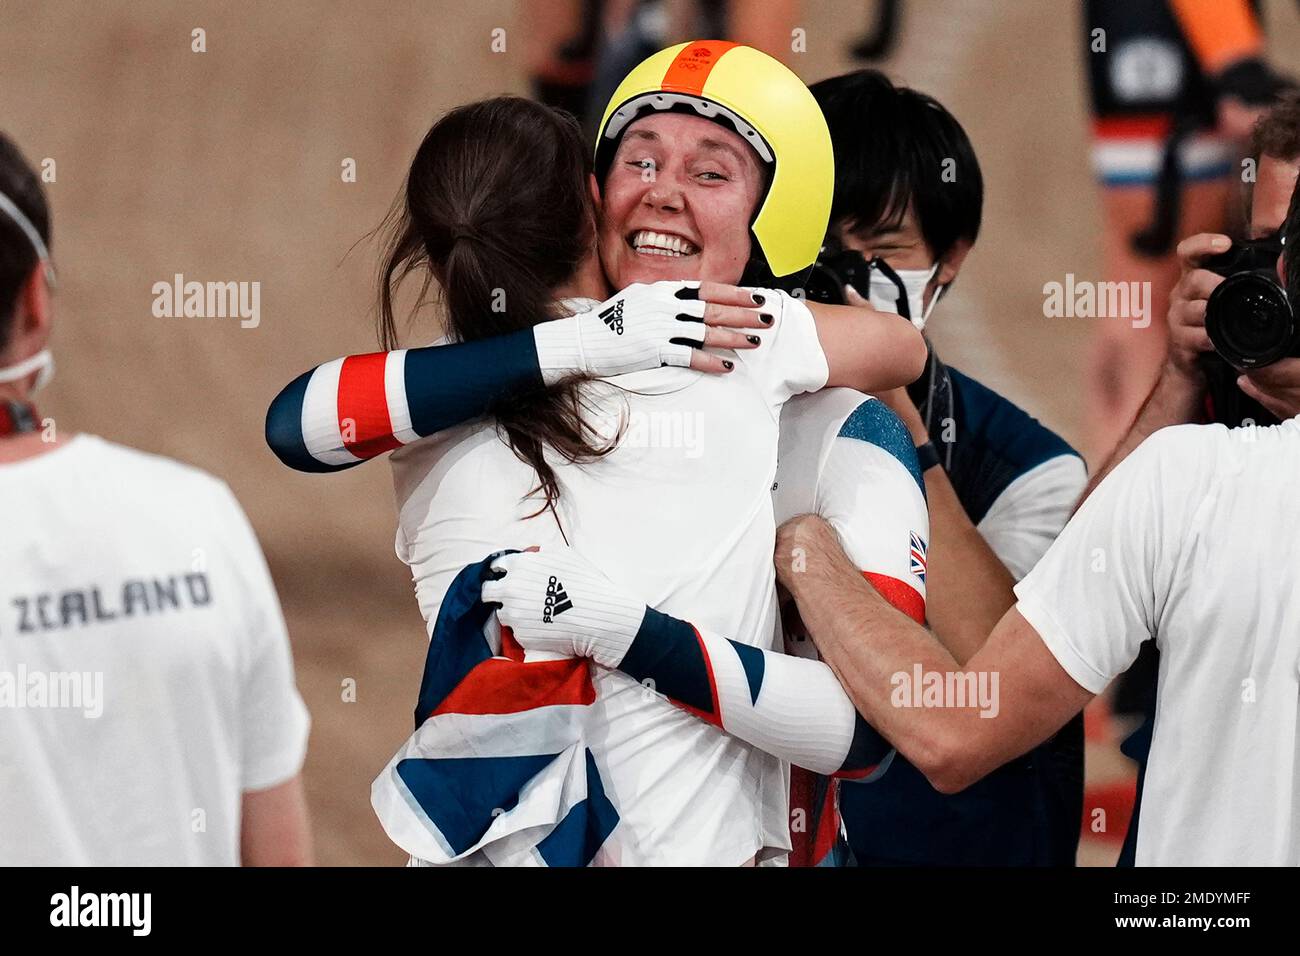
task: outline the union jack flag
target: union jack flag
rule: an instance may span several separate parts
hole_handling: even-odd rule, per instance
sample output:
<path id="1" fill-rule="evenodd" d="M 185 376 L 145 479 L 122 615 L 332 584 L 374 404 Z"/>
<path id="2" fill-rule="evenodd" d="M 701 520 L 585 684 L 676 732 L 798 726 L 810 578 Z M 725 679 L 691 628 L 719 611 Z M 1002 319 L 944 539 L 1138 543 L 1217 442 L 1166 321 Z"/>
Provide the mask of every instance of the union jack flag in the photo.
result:
<path id="1" fill-rule="evenodd" d="M 910 571 L 918 577 L 922 583 L 925 583 L 927 566 L 926 549 L 926 542 L 915 532 L 910 532 Z"/>
<path id="2" fill-rule="evenodd" d="M 587 743 L 586 722 L 596 696 L 587 661 L 580 658 L 524 662 L 520 645 L 502 628 L 498 654 L 484 630 L 494 609 L 481 601 L 481 587 L 490 572 L 491 557 L 462 570 L 447 591 L 431 638 L 415 716 L 416 730 L 372 784 L 372 806 L 390 839 L 426 866 L 464 861 L 478 865 L 586 866 L 591 863 L 620 819 Z"/>

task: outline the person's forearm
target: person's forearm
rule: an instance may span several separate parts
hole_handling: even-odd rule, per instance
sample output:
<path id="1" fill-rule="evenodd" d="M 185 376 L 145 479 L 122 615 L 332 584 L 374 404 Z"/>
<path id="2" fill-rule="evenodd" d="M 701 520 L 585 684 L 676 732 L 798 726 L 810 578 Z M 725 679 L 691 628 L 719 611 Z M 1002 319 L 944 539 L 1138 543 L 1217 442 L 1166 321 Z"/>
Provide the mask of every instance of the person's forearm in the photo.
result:
<path id="1" fill-rule="evenodd" d="M 927 471 L 925 477 L 930 516 L 931 536 L 927 561 L 927 619 L 936 636 L 958 663 L 964 665 L 981 647 L 998 622 L 1015 601 L 1013 577 L 970 520 L 944 470 L 936 466 Z"/>
<path id="2" fill-rule="evenodd" d="M 931 538 L 927 551 L 927 620 L 935 635 L 959 664 L 964 664 L 979 650 L 998 621 L 1014 602 L 1014 578 L 968 517 L 944 468 L 935 465 L 924 472 Z M 894 393 L 886 397 L 907 427 L 914 443 L 919 446 L 931 439 L 920 414 L 905 393 Z"/>
<path id="3" fill-rule="evenodd" d="M 1139 411 L 1133 423 L 1100 469 L 1092 475 L 1076 506 L 1081 505 L 1110 472 L 1150 436 L 1162 428 L 1196 421 L 1200 412 L 1204 387 L 1170 365 L 1166 365 L 1151 392 Z"/>
<path id="4" fill-rule="evenodd" d="M 828 386 L 844 386 L 868 393 L 903 387 L 916 380 L 924 370 L 927 352 L 923 337 L 910 323 L 893 313 L 882 312 L 874 308 L 806 302 L 816 322 L 818 334 L 829 368 Z"/>
<path id="5" fill-rule="evenodd" d="M 1263 37 L 1255 11 L 1246 0 L 1181 0 L 1171 0 L 1169 7 L 1198 63 L 1206 75 L 1214 75 L 1229 65 L 1244 58 L 1258 57 L 1263 54 Z"/>
<path id="6" fill-rule="evenodd" d="M 301 774 L 268 789 L 244 792 L 241 800 L 241 866 L 311 866 L 312 862 L 310 831 Z"/>
<path id="7" fill-rule="evenodd" d="M 979 652 L 962 668 L 929 632 L 884 602 L 843 555 L 833 529 L 823 521 L 806 516 L 785 524 L 777 535 L 780 553 L 802 552 L 801 572 L 778 564 L 778 575 L 794 596 L 810 636 L 867 723 L 898 749 L 942 793 L 956 792 L 1046 739 L 1082 708 L 1092 696 L 1069 677 L 1035 631 L 1014 608 L 1006 614 Z"/>
<path id="8" fill-rule="evenodd" d="M 929 778 L 946 764 L 956 709 L 895 707 L 896 675 L 905 674 L 910 680 L 918 665 L 923 673 L 945 673 L 959 670 L 958 664 L 930 632 L 888 604 L 831 542 L 819 536 L 800 540 L 803 569 L 784 577 L 800 609 L 801 617 L 823 658 L 835 674 L 861 716 Z"/>
<path id="9" fill-rule="evenodd" d="M 486 414 L 494 402 L 507 395 L 519 394 L 544 385 L 533 328 L 502 336 L 466 343 L 345 357 L 326 363 L 298 377 L 275 398 L 268 411 L 265 430 L 267 444 L 285 465 L 304 472 L 330 472 L 348 468 L 412 441 Z"/>
<path id="10" fill-rule="evenodd" d="M 349 468 L 402 445 L 490 413 L 495 403 L 585 375 L 612 376 L 671 364 L 716 373 L 729 371 L 732 364 L 701 350 L 707 344 L 736 349 L 755 348 L 760 340 L 739 330 L 766 325 L 750 291 L 714 283 L 661 282 L 648 285 L 635 284 L 586 311 L 556 320 L 541 316 L 534 326 L 494 337 L 432 347 L 350 356 L 328 362 L 298 377 L 277 396 L 268 410 L 265 433 L 267 443 L 285 465 L 306 472 L 331 472 Z"/>
<path id="11" fill-rule="evenodd" d="M 697 629 L 687 622 L 647 608 L 641 628 L 617 668 L 689 712 L 741 740 L 794 765 L 817 773 L 853 778 L 863 778 L 883 767 L 892 747 L 863 720 L 830 669 L 824 663 L 765 650 Z"/>

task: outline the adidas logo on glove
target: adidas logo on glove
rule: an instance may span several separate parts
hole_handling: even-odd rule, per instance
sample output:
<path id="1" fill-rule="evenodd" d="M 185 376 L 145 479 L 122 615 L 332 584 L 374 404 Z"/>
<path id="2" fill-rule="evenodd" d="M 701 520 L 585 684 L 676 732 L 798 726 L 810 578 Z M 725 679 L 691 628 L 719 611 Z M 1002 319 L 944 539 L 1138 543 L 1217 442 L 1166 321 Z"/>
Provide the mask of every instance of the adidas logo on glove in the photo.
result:
<path id="1" fill-rule="evenodd" d="M 624 330 L 623 315 L 624 301 L 620 298 L 618 301 L 600 312 L 599 316 L 609 329 L 621 336 Z"/>
<path id="2" fill-rule="evenodd" d="M 544 623 L 551 623 L 553 616 L 557 616 L 573 607 L 563 586 L 555 576 L 551 576 L 548 582 L 542 617 Z M 621 320 L 620 322 L 620 335 L 621 333 Z"/>

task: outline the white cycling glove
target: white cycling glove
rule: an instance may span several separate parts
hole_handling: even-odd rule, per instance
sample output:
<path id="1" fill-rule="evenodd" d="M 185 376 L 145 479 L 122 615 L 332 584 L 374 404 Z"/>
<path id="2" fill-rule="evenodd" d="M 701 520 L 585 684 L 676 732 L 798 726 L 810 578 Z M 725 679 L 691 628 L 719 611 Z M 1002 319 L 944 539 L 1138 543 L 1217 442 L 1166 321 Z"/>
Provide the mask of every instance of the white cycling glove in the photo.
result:
<path id="1" fill-rule="evenodd" d="M 526 651 L 589 658 L 604 666 L 615 669 L 731 735 L 780 758 L 820 774 L 873 775 L 888 766 L 890 745 L 863 721 L 828 665 L 738 643 L 651 609 L 636 600 L 575 551 L 563 547 L 499 556 L 491 567 L 505 576 L 482 585 L 482 600 L 501 604 L 497 616 Z"/>
<path id="2" fill-rule="evenodd" d="M 482 601 L 501 605 L 496 613 L 502 626 L 510 627 L 517 642 L 527 650 L 590 658 L 607 667 L 616 669 L 635 638 L 648 607 L 625 593 L 590 562 L 568 548 L 503 554 L 491 563 L 492 571 L 505 573 L 501 578 L 483 583 Z"/>
<path id="3" fill-rule="evenodd" d="M 651 284 L 635 283 L 588 311 L 567 318 L 539 324 L 533 328 L 542 379 L 549 385 L 574 373 L 611 376 L 664 366 L 689 366 L 692 349 L 703 347 L 705 330 L 703 319 L 706 303 L 697 299 L 698 281 L 662 281 Z"/>

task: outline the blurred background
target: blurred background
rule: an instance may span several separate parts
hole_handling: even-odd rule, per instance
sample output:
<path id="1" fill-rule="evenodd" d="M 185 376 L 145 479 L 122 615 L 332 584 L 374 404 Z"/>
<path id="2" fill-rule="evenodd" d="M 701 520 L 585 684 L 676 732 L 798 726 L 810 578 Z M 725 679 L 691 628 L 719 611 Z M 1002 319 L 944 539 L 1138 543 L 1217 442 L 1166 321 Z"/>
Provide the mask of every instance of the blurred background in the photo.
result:
<path id="1" fill-rule="evenodd" d="M 280 466 L 262 442 L 267 403 L 288 380 L 324 359 L 377 347 L 373 323 L 377 246 L 369 236 L 393 203 L 416 145 L 434 119 L 454 105 L 500 93 L 563 92 L 584 79 L 581 57 L 564 57 L 562 44 L 580 43 L 594 4 L 580 0 L 446 0 L 251 4 L 0 0 L 0 124 L 37 166 L 52 159 L 53 252 L 59 273 L 54 346 L 60 372 L 41 405 L 63 430 L 88 432 L 197 465 L 227 481 L 251 517 L 270 561 L 289 620 L 300 686 L 315 719 L 305 774 L 320 864 L 402 863 L 369 809 L 369 784 L 408 732 L 426 641 L 407 570 L 393 555 L 394 510 L 389 470 L 380 462 L 329 477 L 297 474 Z M 1101 280 L 1099 192 L 1089 167 L 1082 9 L 1069 0 L 901 0 L 893 50 L 868 62 L 851 53 L 876 22 L 879 0 L 775 0 L 732 20 L 729 37 L 762 46 L 810 81 L 869 64 L 941 100 L 967 127 L 987 180 L 985 218 L 979 245 L 929 328 L 944 358 L 995 387 L 1076 444 L 1082 441 L 1082 357 L 1094 320 L 1043 317 L 1043 286 L 1071 274 Z M 1103 715 L 1090 715 L 1088 807 L 1114 805 L 1107 832 L 1084 840 L 1080 862 L 1109 865 L 1118 851 L 1133 775 Z M 153 284 L 185 280 L 260 282 L 261 314 L 257 328 L 242 328 L 238 319 L 155 318 Z M 1300 73 L 1300 21 L 1294 2 L 1265 3 L 1263 9 L 1274 64 Z M 691 4 L 668 1 L 654 22 L 672 42 L 689 38 Z M 412 326 L 408 341 L 424 343 L 437 333 L 431 311 Z M 791 23 L 802 32 L 802 49 L 792 49 Z"/>

